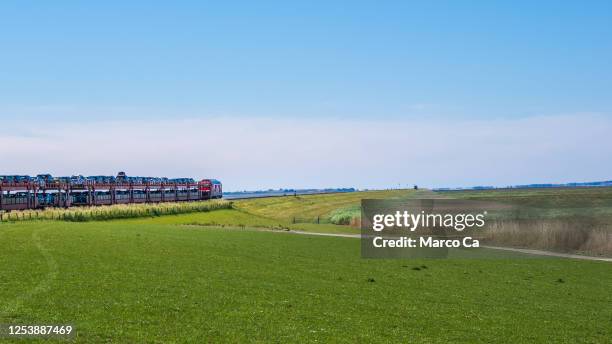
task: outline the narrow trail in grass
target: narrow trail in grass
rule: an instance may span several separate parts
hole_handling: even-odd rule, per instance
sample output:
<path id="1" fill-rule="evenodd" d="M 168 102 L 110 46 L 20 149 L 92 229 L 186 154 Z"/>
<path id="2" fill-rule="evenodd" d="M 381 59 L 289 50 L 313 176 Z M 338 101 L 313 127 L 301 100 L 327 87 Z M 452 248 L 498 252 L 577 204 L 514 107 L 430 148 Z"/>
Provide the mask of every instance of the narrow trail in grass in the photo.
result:
<path id="1" fill-rule="evenodd" d="M 586 260 L 599 261 L 612 262 L 612 258 L 587 256 L 572 254 L 553 252 L 540 250 L 528 249 L 513 248 L 493 246 L 480 246 L 488 249 L 502 250 L 535 255 L 555 257 L 574 259 L 581 259 Z M 321 233 L 298 231 L 292 231 L 284 231 L 284 233 L 289 233 L 305 235 L 331 236 L 335 237 L 356 238 L 362 237 L 358 234 L 347 234 L 325 233 Z"/>
<path id="2" fill-rule="evenodd" d="M 58 263 L 48 249 L 43 245 L 39 236 L 40 233 L 48 229 L 48 226 L 44 226 L 32 231 L 32 241 L 44 259 L 47 266 L 48 271 L 44 278 L 33 288 L 16 297 L 10 302 L 4 305 L 0 309 L 0 317 L 10 316 L 18 310 L 25 301 L 36 295 L 49 289 L 54 281 L 56 280 L 59 273 Z"/>
<path id="3" fill-rule="evenodd" d="M 586 260 L 599 261 L 612 262 L 612 258 L 600 257 L 596 257 L 573 254 L 553 252 L 540 250 L 529 249 L 511 248 L 495 246 L 481 246 L 490 249 L 503 250 L 529 254 L 546 256 L 567 258 L 574 259 L 581 259 Z"/>

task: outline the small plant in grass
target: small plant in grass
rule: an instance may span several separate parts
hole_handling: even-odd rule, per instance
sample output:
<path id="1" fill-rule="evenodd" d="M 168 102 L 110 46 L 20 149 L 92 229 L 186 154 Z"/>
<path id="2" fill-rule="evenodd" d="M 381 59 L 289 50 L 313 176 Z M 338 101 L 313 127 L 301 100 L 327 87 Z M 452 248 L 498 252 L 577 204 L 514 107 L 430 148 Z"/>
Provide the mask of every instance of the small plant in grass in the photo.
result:
<path id="1" fill-rule="evenodd" d="M 334 211 L 330 214 L 330 222 L 334 224 L 341 225 L 350 225 L 359 221 L 355 221 L 361 216 L 361 211 L 359 206 L 352 206 L 350 207 L 338 209 Z"/>

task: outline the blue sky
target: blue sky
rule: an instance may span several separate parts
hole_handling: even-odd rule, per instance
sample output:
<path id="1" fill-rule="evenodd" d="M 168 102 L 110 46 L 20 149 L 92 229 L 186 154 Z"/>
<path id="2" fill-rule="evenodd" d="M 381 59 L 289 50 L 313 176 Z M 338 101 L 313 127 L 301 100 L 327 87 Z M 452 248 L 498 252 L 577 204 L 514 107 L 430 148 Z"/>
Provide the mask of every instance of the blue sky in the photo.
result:
<path id="1" fill-rule="evenodd" d="M 440 126 L 477 121 L 494 129 L 496 121 L 518 121 L 546 117 L 553 123 L 557 115 L 583 118 L 584 130 L 610 120 L 612 109 L 612 24 L 612 4 L 608 1 L 571 2 L 531 1 L 420 2 L 402 1 L 215 2 L 179 1 L 170 3 L 107 1 L 98 3 L 70 1 L 37 2 L 17 1 L 0 3 L 0 118 L 13 124 L 2 131 L 3 138 L 45 136 L 43 131 L 30 132 L 32 126 L 48 123 L 92 124 L 101 129 L 104 121 L 195 121 L 208 130 L 205 120 L 248 121 L 308 121 L 314 125 L 330 118 L 341 122 L 345 131 L 372 121 L 391 128 L 402 123 L 436 121 Z M 334 186 L 341 183 L 345 171 L 329 167 L 330 176 L 302 176 L 297 169 L 284 171 L 291 177 L 271 175 L 271 180 L 260 183 L 231 175 L 236 188 L 308 186 Z M 482 176 L 482 182 L 509 183 L 536 182 L 547 177 L 528 170 L 511 180 L 498 180 L 502 172 L 493 170 Z M 568 170 L 565 176 L 550 174 L 552 179 L 588 179 L 605 177 L 604 173 Z M 451 178 L 434 181 L 439 184 L 466 184 L 474 181 L 470 174 L 458 178 L 459 172 Z M 225 169 L 215 170 L 202 166 L 184 174 L 230 173 Z M 354 177 L 354 186 L 366 186 L 371 175 Z M 230 126 L 214 129 L 229 135 L 235 134 Z M 381 187 L 392 183 L 381 174 L 381 182 L 373 186 Z M 592 146 L 610 146 L 605 136 Z M 321 167 L 335 166 L 332 161 L 319 161 Z M 427 184 L 427 178 L 406 178 L 406 184 L 417 179 Z M 569 158 L 560 153 L 556 161 L 560 163 Z M 326 146 L 321 145 L 319 154 L 327 155 Z M 365 137 L 356 137 L 361 144 L 368 143 Z M 49 168 L 63 172 L 63 165 Z M 48 167 L 28 164 L 31 169 Z M 267 162 L 260 167 L 265 176 Z M 276 130 L 293 130 L 291 125 Z"/>

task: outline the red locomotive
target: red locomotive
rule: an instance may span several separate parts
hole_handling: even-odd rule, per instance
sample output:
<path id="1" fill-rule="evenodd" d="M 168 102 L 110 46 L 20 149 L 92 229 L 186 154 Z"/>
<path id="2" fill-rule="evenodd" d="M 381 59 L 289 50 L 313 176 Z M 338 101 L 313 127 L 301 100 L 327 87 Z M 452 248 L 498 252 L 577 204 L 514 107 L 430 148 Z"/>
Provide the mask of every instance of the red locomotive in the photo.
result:
<path id="1" fill-rule="evenodd" d="M 222 186 L 221 182 L 215 179 L 205 179 L 198 182 L 198 188 L 202 195 L 210 199 L 222 198 Z"/>

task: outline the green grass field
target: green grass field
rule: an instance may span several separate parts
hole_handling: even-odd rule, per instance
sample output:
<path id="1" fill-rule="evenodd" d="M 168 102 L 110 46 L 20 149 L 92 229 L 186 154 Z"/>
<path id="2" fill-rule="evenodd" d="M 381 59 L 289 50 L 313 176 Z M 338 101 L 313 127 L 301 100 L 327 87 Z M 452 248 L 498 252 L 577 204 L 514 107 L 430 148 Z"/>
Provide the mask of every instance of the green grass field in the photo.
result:
<path id="1" fill-rule="evenodd" d="M 116 223 L 137 224 L 145 225 L 152 224 L 177 224 L 190 226 L 231 228 L 238 229 L 243 229 L 247 228 L 256 229 L 284 231 L 288 230 L 309 232 L 328 233 L 359 234 L 359 229 L 348 226 L 341 226 L 328 223 L 293 223 L 290 220 L 269 218 L 251 214 L 235 209 L 225 209 L 208 212 L 184 214 L 156 217 L 134 219 L 119 221 Z"/>
<path id="2" fill-rule="evenodd" d="M 76 223 L 49 222 L 2 225 L 0 236 L 3 246 L 0 255 L 0 323 L 71 323 L 76 326 L 79 341 L 86 342 L 288 342 L 496 342 L 607 342 L 612 336 L 612 264 L 556 259 L 482 260 L 364 260 L 359 257 L 359 241 L 354 239 L 158 224 L 129 224 L 124 222 Z"/>
<path id="3" fill-rule="evenodd" d="M 236 208 L 197 213 L 95 222 L 31 221 L 0 224 L 0 323 L 69 323 L 75 325 L 79 342 L 155 343 L 250 342 L 378 342 L 477 343 L 508 342 L 603 343 L 612 341 L 612 263 L 564 259 L 510 259 L 369 260 L 360 258 L 359 240 L 351 238 L 311 236 L 287 233 L 286 228 L 323 232 L 355 232 L 354 228 L 329 224 L 293 223 L 293 217 L 331 216 L 336 210 L 354 206 L 364 194 L 347 194 L 239 201 Z M 415 197 L 414 191 L 379 192 L 376 197 Z"/>

